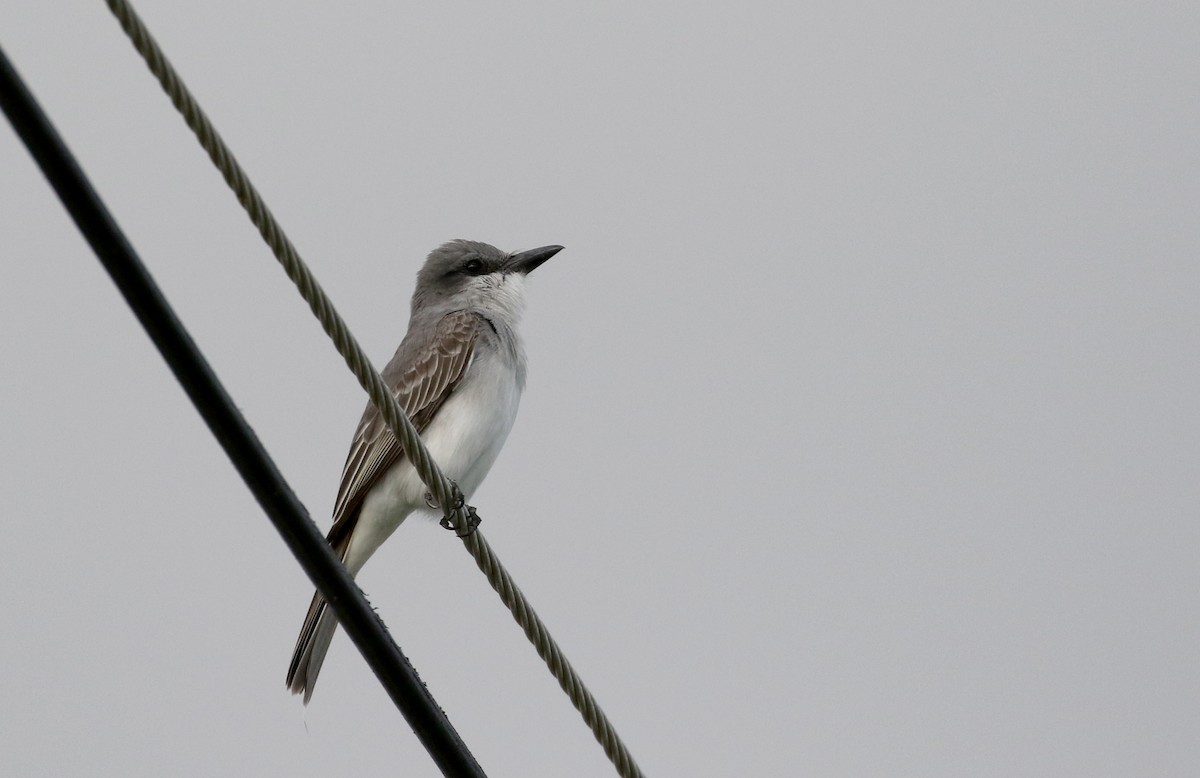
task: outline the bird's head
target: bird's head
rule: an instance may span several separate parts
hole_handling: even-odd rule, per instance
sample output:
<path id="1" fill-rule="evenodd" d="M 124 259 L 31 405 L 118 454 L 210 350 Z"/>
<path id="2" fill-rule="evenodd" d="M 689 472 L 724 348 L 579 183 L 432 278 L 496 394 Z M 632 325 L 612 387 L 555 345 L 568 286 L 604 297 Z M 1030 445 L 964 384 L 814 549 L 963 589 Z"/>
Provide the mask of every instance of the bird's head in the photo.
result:
<path id="1" fill-rule="evenodd" d="M 490 311 L 513 324 L 518 320 L 524 303 L 523 284 L 525 276 L 561 250 L 562 246 L 552 245 L 513 254 L 506 253 L 486 243 L 454 239 L 431 252 L 419 272 L 412 302 L 414 316 L 419 312 L 441 313 L 464 308 L 478 308 Z"/>

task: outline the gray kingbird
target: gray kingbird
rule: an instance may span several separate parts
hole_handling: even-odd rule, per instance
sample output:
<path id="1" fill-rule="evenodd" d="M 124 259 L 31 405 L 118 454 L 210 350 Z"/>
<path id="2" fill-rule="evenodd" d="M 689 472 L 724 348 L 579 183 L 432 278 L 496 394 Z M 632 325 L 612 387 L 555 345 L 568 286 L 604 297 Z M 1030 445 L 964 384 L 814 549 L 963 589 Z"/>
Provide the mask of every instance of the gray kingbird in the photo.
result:
<path id="1" fill-rule="evenodd" d="M 525 381 L 526 358 L 517 327 L 524 305 L 524 277 L 562 249 L 557 244 L 510 255 L 484 243 L 456 239 L 432 251 L 417 276 L 407 334 L 381 374 L 444 473 L 457 484 L 464 497 L 468 499 L 490 470 L 512 427 Z M 367 560 L 412 512 L 430 508 L 427 489 L 374 405 L 369 402 L 353 438 L 333 512 L 333 526 L 326 538 L 352 575 L 357 575 Z M 336 617 L 318 592 L 314 595 L 296 645 L 287 675 L 287 687 L 307 704 L 338 623 Z"/>

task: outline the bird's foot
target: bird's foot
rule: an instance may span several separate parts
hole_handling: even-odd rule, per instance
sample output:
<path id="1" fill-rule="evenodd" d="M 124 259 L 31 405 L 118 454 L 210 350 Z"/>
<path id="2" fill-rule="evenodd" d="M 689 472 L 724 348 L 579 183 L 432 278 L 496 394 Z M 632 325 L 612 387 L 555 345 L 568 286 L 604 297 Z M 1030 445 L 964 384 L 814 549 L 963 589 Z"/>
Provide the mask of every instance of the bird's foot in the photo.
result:
<path id="1" fill-rule="evenodd" d="M 455 481 L 451 480 L 452 509 L 444 512 L 443 518 L 439 522 L 442 527 L 449 530 L 456 530 L 454 523 L 454 514 L 461 509 L 466 508 L 468 530 L 464 533 L 455 533 L 460 537 L 466 537 L 473 533 L 482 521 L 475 508 L 466 504 L 465 497 Z M 430 491 L 426 491 L 424 498 L 428 507 L 435 510 L 442 509 Z"/>
<path id="2" fill-rule="evenodd" d="M 452 503 L 452 510 L 457 510 L 465 505 L 465 497 L 455 481 L 450 480 Z M 424 495 L 424 499 L 428 507 L 432 509 L 437 510 L 441 508 L 431 491 L 427 490 Z"/>
<path id="3" fill-rule="evenodd" d="M 467 531 L 464 533 L 459 533 L 453 523 L 453 516 L 447 516 L 442 518 L 440 524 L 444 529 L 456 531 L 457 537 L 464 538 L 473 534 L 481 523 L 482 519 L 478 515 L 474 507 L 466 505 L 467 517 Z"/>

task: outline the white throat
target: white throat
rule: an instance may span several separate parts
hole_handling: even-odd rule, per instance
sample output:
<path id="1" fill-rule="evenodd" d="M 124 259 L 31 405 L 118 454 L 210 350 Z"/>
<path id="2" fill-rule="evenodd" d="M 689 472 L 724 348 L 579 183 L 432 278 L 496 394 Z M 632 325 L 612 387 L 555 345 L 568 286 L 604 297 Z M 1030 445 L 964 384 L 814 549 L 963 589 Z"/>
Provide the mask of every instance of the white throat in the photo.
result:
<path id="1" fill-rule="evenodd" d="M 516 273 L 502 273 L 498 272 L 478 277 L 464 292 L 466 298 L 464 307 L 480 310 L 498 325 L 503 325 L 515 333 L 525 308 L 524 274 Z"/>

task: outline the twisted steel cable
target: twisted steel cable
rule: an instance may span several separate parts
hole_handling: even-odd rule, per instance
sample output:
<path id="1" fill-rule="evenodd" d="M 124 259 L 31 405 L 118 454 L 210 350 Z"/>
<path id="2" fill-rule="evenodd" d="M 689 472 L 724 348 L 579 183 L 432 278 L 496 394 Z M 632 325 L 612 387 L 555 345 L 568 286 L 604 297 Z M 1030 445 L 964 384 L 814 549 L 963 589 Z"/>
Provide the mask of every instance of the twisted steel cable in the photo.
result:
<path id="1" fill-rule="evenodd" d="M 227 183 L 353 373 L 403 447 L 420 476 L 457 531 L 476 562 L 596 737 L 622 778 L 640 778 L 644 776 L 622 739 L 481 533 L 469 527 L 468 510 L 457 487 L 440 470 L 402 409 L 265 203 L 234 156 L 127 0 L 105 0 L 118 22 Z"/>

